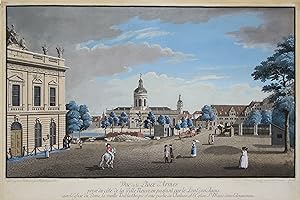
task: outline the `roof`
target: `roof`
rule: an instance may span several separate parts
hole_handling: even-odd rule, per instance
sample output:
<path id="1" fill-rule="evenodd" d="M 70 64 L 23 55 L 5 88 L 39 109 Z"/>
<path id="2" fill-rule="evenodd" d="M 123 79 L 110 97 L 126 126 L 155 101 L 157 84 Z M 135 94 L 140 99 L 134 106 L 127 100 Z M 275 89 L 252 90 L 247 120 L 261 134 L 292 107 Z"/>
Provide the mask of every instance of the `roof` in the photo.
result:
<path id="1" fill-rule="evenodd" d="M 102 117 L 100 116 L 92 116 L 92 121 L 95 122 L 99 122 L 100 121 Z"/>
<path id="2" fill-rule="evenodd" d="M 202 111 L 195 111 L 193 114 L 193 115 L 198 114 L 202 114 Z"/>
<path id="3" fill-rule="evenodd" d="M 237 116 L 243 116 L 245 115 L 245 111 L 247 107 L 247 105 L 211 105 L 212 108 L 215 109 L 217 115 L 220 116 L 229 116 L 229 112 L 232 107 L 235 111 Z"/>
<path id="4" fill-rule="evenodd" d="M 152 110 L 172 110 L 168 107 L 148 107 Z"/>
<path id="5" fill-rule="evenodd" d="M 118 107 L 113 109 L 114 111 L 119 110 L 127 111 L 131 109 L 131 107 Z"/>

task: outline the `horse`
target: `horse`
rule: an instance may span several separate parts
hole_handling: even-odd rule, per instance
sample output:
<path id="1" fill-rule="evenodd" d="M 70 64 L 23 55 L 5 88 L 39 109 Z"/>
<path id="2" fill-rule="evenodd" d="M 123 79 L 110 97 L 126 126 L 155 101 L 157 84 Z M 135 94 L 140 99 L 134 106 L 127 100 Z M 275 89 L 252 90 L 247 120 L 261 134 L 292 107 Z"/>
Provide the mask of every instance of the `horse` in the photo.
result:
<path id="1" fill-rule="evenodd" d="M 101 160 L 98 165 L 98 167 L 104 169 L 104 165 L 103 167 L 104 161 L 108 168 L 110 167 L 113 168 L 113 163 L 116 152 L 116 149 L 114 148 L 112 148 L 112 154 L 114 155 L 112 158 L 111 154 L 110 154 L 107 152 L 106 152 L 102 155 Z"/>

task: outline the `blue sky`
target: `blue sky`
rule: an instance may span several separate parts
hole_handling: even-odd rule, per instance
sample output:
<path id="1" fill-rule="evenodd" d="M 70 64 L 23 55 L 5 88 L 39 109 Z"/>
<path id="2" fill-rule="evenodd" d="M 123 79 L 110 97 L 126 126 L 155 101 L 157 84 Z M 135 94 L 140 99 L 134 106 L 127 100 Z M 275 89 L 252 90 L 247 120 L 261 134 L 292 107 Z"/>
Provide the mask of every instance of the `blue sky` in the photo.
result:
<path id="1" fill-rule="evenodd" d="M 159 59 L 154 63 L 146 63 L 133 68 L 129 66 L 131 70 L 119 73 L 113 77 L 124 79 L 135 74 L 151 72 L 155 72 L 181 78 L 187 80 L 191 79 L 195 76 L 216 76 L 215 80 L 206 80 L 212 81 L 220 87 L 227 87 L 229 85 L 247 81 L 251 85 L 261 85 L 259 81 L 254 81 L 250 75 L 252 73 L 255 66 L 272 53 L 272 51 L 262 48 L 245 48 L 242 44 L 237 44 L 233 38 L 226 34 L 231 31 L 237 30 L 241 27 L 245 26 L 258 26 L 262 23 L 262 19 L 258 18 L 256 13 L 247 12 L 236 15 L 222 16 L 212 19 L 206 23 L 188 23 L 178 24 L 162 22 L 158 19 L 154 20 L 143 20 L 136 16 L 121 24 L 110 27 L 123 32 L 120 36 L 113 38 L 98 40 L 92 40 L 81 43 L 81 47 L 95 48 L 102 46 L 109 46 L 120 45 L 128 43 L 140 44 L 145 43 L 152 45 L 158 44 L 163 48 L 169 48 L 176 52 L 181 52 L 187 56 L 178 60 L 173 60 L 169 58 L 163 58 Z"/>

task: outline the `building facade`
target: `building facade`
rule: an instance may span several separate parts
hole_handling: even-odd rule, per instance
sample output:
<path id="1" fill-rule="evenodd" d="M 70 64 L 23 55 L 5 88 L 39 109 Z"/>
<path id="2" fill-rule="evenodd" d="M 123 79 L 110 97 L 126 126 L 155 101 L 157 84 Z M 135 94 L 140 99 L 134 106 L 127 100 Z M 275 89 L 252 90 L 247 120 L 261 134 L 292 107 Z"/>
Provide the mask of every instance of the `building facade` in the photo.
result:
<path id="1" fill-rule="evenodd" d="M 138 82 L 138 87 L 134 90 L 133 95 L 133 106 L 129 107 L 118 107 L 111 110 L 107 110 L 106 113 L 108 116 L 111 112 L 115 112 L 116 116 L 120 116 L 122 112 L 124 112 L 128 115 L 129 123 L 129 128 L 138 128 L 142 127 L 143 129 L 143 122 L 147 119 L 149 111 L 150 112 L 152 112 L 156 117 L 156 118 L 160 115 L 164 115 L 169 117 L 170 119 L 170 125 L 171 127 L 175 125 L 181 118 L 185 111 L 183 111 L 183 102 L 180 94 L 177 103 L 177 109 L 175 110 L 170 109 L 172 108 L 166 107 L 152 107 L 148 105 L 148 96 L 147 91 L 144 86 L 141 76 Z"/>
<path id="2" fill-rule="evenodd" d="M 66 126 L 65 89 L 65 73 L 67 69 L 65 65 L 64 59 L 45 55 L 31 52 L 26 49 L 16 42 L 7 46 L 7 135 L 7 150 L 11 152 L 12 156 L 21 156 L 31 152 L 44 150 L 44 145 L 49 145 L 53 148 L 61 148 Z"/>

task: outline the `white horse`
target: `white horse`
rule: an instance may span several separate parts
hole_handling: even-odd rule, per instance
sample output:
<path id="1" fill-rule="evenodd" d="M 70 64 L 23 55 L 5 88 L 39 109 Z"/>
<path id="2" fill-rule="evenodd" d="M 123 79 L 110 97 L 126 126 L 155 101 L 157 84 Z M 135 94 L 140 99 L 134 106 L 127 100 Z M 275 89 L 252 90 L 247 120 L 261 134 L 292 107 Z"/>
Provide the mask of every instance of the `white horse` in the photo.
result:
<path id="1" fill-rule="evenodd" d="M 116 153 L 116 149 L 114 148 L 112 148 L 112 153 L 114 156 L 111 156 L 111 154 L 107 152 L 106 152 L 102 155 L 101 160 L 98 165 L 98 167 L 104 169 L 104 168 L 103 164 L 105 163 L 109 169 L 109 167 L 113 168 L 113 166 L 114 158 Z"/>

